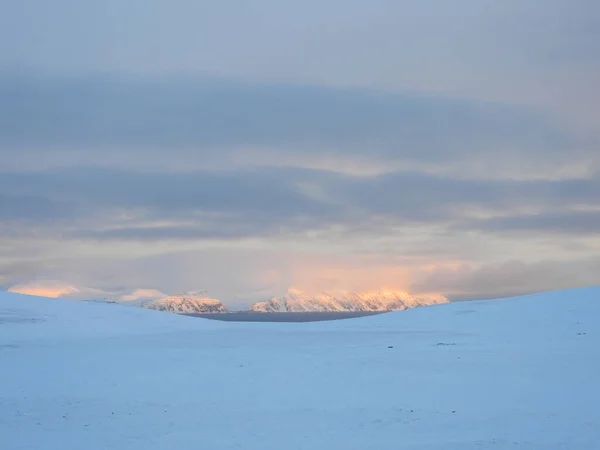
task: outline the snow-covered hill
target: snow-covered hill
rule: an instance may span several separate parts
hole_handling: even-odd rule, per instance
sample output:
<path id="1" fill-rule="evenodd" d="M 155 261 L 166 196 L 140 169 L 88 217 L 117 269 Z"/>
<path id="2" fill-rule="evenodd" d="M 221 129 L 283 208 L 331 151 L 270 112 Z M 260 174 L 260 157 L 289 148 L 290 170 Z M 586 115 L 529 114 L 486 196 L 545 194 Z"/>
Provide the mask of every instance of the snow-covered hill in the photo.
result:
<path id="1" fill-rule="evenodd" d="M 348 311 L 392 311 L 436 304 L 446 303 L 449 301 L 444 297 L 439 295 L 425 296 L 414 296 L 402 291 L 379 291 L 357 292 L 346 292 L 338 294 L 322 293 L 315 295 L 310 295 L 296 289 L 290 289 L 286 296 L 255 303 L 248 310 L 254 312 L 325 312 Z"/>
<path id="2" fill-rule="evenodd" d="M 141 306 L 150 309 L 178 313 L 223 313 L 228 311 L 219 300 L 206 297 L 199 293 L 189 292 L 178 295 L 175 295 L 143 303 Z"/>
<path id="3" fill-rule="evenodd" d="M 294 450 L 393 450 L 400 448 L 426 450 L 492 449 L 497 450 L 596 450 L 600 441 L 600 390 L 598 384 L 600 361 L 600 288 L 592 287 L 490 301 L 453 303 L 333 322 L 284 324 L 234 323 L 201 319 L 112 304 L 85 302 L 0 293 L 0 432 L 2 449 L 121 450 L 197 449 Z"/>

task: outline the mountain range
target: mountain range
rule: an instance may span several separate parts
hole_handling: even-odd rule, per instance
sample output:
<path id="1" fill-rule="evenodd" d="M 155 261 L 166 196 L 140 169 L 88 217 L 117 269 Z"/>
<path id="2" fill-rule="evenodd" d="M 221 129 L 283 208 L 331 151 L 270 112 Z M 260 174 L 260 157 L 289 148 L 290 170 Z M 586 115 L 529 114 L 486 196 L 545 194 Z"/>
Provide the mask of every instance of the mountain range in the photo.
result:
<path id="1" fill-rule="evenodd" d="M 219 300 L 206 297 L 199 293 L 189 292 L 178 295 L 175 295 L 143 302 L 140 306 L 150 309 L 178 313 L 222 313 L 227 312 L 227 309 Z"/>
<path id="2" fill-rule="evenodd" d="M 401 290 L 345 291 L 311 293 L 290 287 L 285 295 L 254 303 L 245 311 L 262 313 L 277 312 L 370 312 L 399 310 L 449 302 L 443 295 L 413 295 Z M 111 291 L 82 287 L 57 281 L 39 281 L 10 287 L 9 291 L 25 294 L 49 297 L 56 297 L 117 303 L 182 314 L 196 313 L 203 314 L 228 312 L 227 308 L 218 300 L 208 296 L 206 292 L 190 291 L 174 295 L 169 295 L 154 289 L 142 289 Z"/>
<path id="3" fill-rule="evenodd" d="M 295 289 L 290 289 L 286 296 L 273 298 L 253 304 L 248 310 L 252 312 L 327 312 L 354 311 L 385 311 L 402 310 L 415 307 L 443 303 L 447 303 L 448 299 L 440 295 L 420 296 L 415 296 L 403 291 L 391 291 L 387 290 L 358 292 L 351 291 L 334 294 L 325 292 L 314 295 Z"/>
<path id="4" fill-rule="evenodd" d="M 268 300 L 255 303 L 246 311 L 263 313 L 278 312 L 347 312 L 356 311 L 367 312 L 399 310 L 449 302 L 446 298 L 439 295 L 415 296 L 403 291 L 377 291 L 355 292 L 351 291 L 334 294 L 325 292 L 314 295 L 295 289 L 290 289 L 285 296 L 272 298 Z M 176 313 L 191 314 L 195 313 L 204 314 L 228 312 L 227 308 L 217 299 L 206 297 L 204 293 L 192 292 L 146 300 L 136 304 L 145 308 Z"/>

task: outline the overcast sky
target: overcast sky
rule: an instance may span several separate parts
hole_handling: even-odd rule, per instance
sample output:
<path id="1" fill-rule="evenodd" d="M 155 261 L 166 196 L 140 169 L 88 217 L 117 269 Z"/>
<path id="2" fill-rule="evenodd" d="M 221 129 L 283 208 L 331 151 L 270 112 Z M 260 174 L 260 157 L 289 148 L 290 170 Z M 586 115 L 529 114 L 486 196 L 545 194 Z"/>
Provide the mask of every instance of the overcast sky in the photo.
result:
<path id="1" fill-rule="evenodd" d="M 171 293 L 202 289 L 233 308 L 296 288 L 309 291 L 401 289 L 416 293 L 439 292 L 455 299 L 484 298 L 600 282 L 600 3 L 596 0 L 465 0 L 459 1 L 331 0 L 287 2 L 272 0 L 103 0 L 3 0 L 0 15 L 0 287 L 49 281 L 106 291 L 146 288 Z"/>

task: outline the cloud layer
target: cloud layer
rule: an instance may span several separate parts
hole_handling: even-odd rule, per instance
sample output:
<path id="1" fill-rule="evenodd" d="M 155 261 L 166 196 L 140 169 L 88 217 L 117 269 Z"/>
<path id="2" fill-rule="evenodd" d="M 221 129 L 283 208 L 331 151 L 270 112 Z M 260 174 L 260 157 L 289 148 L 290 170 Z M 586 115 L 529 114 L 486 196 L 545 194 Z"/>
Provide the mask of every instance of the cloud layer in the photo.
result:
<path id="1" fill-rule="evenodd" d="M 297 287 L 305 290 L 398 288 L 421 292 L 439 292 L 454 298 L 487 297 L 598 282 L 600 238 L 600 157 L 598 65 L 600 9 L 593 1 L 547 1 L 487 3 L 471 0 L 450 6 L 445 2 L 332 1 L 291 6 L 264 0 L 233 8 L 221 2 L 165 1 L 108 1 L 95 5 L 59 0 L 51 6 L 36 0 L 8 6 L 0 23 L 0 288 L 50 279 L 112 293 L 144 288 L 166 292 L 205 289 L 234 308 Z"/>

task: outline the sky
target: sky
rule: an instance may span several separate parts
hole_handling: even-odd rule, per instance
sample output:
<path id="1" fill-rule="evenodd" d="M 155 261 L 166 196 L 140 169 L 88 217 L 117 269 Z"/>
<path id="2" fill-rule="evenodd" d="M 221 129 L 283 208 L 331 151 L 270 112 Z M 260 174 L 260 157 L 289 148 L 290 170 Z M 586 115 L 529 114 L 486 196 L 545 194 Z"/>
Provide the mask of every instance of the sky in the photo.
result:
<path id="1" fill-rule="evenodd" d="M 332 0 L 289 2 L 270 0 L 108 0 L 101 2 L 74 0 L 2 0 L 0 19 L 0 289 L 17 285 L 66 294 L 152 290 L 169 293 L 200 289 L 234 308 L 286 292 L 290 288 L 317 291 L 397 289 L 416 293 L 441 293 L 455 300 L 496 297 L 600 282 L 600 11 L 597 0 L 464 0 L 460 1 Z"/>

